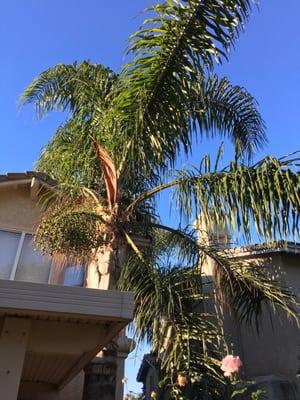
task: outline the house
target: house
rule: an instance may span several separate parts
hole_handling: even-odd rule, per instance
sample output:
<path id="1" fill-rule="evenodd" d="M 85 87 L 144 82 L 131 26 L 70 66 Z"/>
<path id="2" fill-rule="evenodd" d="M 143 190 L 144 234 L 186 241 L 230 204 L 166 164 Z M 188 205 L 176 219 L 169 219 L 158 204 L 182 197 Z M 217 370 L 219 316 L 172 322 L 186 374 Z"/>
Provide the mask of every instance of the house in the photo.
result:
<path id="1" fill-rule="evenodd" d="M 157 363 L 156 358 L 153 354 L 149 353 L 144 355 L 142 362 L 138 371 L 137 377 L 137 381 L 143 384 L 143 394 L 145 399 L 151 399 L 151 393 L 155 391 L 158 395 L 160 392 L 158 385 L 159 380 L 159 368 Z"/>
<path id="2" fill-rule="evenodd" d="M 238 323 L 235 317 L 224 311 L 224 334 L 233 354 L 239 355 L 243 363 L 242 376 L 245 380 L 255 382 L 257 387 L 265 391 L 266 398 L 270 400 L 295 400 L 300 398 L 300 384 L 297 377 L 300 373 L 300 330 L 296 323 L 290 320 L 281 311 L 271 318 L 269 313 L 266 309 L 261 318 L 260 328 L 257 332 L 255 325 L 251 326 Z M 232 248 L 226 247 L 226 237 L 222 231 L 217 235 L 209 235 L 208 242 L 218 240 L 219 244 L 223 243 L 223 251 L 230 257 L 240 260 L 250 260 L 270 269 L 270 272 L 279 275 L 286 286 L 292 288 L 296 295 L 300 296 L 300 244 L 279 242 L 271 244 L 263 244 Z M 159 393 L 158 382 L 158 369 L 150 355 L 146 355 L 143 360 L 136 379 L 144 385 L 143 392 L 146 400 L 150 400 L 152 391 Z M 215 265 L 213 260 L 207 259 L 202 269 L 211 282 Z"/>
<path id="3" fill-rule="evenodd" d="M 296 323 L 288 318 L 281 310 L 274 316 L 270 316 L 269 310 L 265 309 L 261 318 L 259 331 L 253 326 L 242 325 L 238 324 L 235 318 L 227 313 L 224 317 L 224 330 L 228 343 L 232 343 L 233 352 L 239 355 L 243 362 L 243 375 L 246 380 L 255 381 L 260 389 L 265 390 L 269 400 L 295 400 L 300 398 L 300 384 L 297 377 L 300 371 L 300 330 Z M 262 244 L 229 249 L 230 256 L 240 260 L 250 260 L 268 268 L 277 278 L 282 280 L 284 285 L 292 289 L 299 298 L 300 292 L 300 276 L 299 272 L 300 262 L 300 244 L 278 242 L 271 244 Z"/>
<path id="4" fill-rule="evenodd" d="M 92 400 L 96 399 L 111 400 L 121 400 L 123 396 L 124 361 L 130 349 L 131 341 L 124 335 L 124 328 L 132 320 L 134 304 L 132 294 L 118 291 L 92 289 L 87 287 L 86 272 L 82 266 L 68 265 L 57 273 L 55 266 L 55 259 L 41 253 L 32 246 L 32 235 L 42 212 L 42 204 L 39 200 L 39 192 L 53 190 L 54 184 L 45 174 L 31 172 L 0 175 L 0 376 L 1 400 Z"/>

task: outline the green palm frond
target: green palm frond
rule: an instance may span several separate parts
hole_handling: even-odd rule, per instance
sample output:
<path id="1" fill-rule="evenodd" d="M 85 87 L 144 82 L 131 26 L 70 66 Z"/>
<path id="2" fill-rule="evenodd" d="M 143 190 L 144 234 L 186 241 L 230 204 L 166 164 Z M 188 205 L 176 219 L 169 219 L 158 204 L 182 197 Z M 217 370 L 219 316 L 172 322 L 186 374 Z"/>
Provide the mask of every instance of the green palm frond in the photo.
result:
<path id="1" fill-rule="evenodd" d="M 192 115 L 193 119 L 197 122 L 201 131 L 205 132 L 209 135 L 217 134 L 227 136 L 231 138 L 239 154 L 245 152 L 250 156 L 265 143 L 264 128 L 264 122 L 257 108 L 256 100 L 242 87 L 232 85 L 227 78 L 220 79 L 215 75 L 203 80 L 202 97 L 199 96 L 198 108 L 197 109 L 197 101 L 195 107 L 196 111 Z"/>
<path id="2" fill-rule="evenodd" d="M 88 134 L 92 135 L 111 155 L 121 176 L 121 186 L 138 193 L 160 182 L 161 169 L 174 162 L 181 145 L 186 152 L 191 151 L 192 132 L 213 136 L 217 133 L 231 138 L 238 148 L 251 154 L 265 143 L 264 125 L 254 100 L 244 89 L 232 85 L 225 79 L 218 81 L 216 77 L 208 77 L 215 58 L 226 58 L 228 48 L 232 46 L 252 10 L 250 0 L 202 1 L 196 0 L 184 1 L 170 0 L 148 10 L 151 16 L 130 39 L 129 51 L 134 59 L 124 67 L 120 77 L 101 65 L 94 65 L 87 61 L 70 65 L 59 64 L 45 71 L 31 83 L 22 96 L 22 103 L 34 103 L 38 115 L 57 109 L 67 111 L 82 125 L 77 134 L 71 136 L 76 146 L 86 148 L 90 143 Z M 60 176 L 64 174 L 69 180 L 74 179 L 74 170 L 66 171 L 62 164 Z M 44 157 L 41 167 L 52 170 L 51 158 Z M 87 165 L 81 162 L 81 175 L 86 173 Z M 48 146 L 48 154 L 57 150 L 56 146 Z M 58 162 L 56 171 L 62 163 Z"/>
<path id="3" fill-rule="evenodd" d="M 42 170 L 60 182 L 71 183 L 77 183 L 94 188 L 101 188 L 99 164 L 93 144 L 94 138 L 112 153 L 113 138 L 99 124 L 111 102 L 117 77 L 111 70 L 100 65 L 86 61 L 69 65 L 59 64 L 41 73 L 27 88 L 21 96 L 22 104 L 31 103 L 35 105 L 37 115 L 41 117 L 46 113 L 55 110 L 68 112 L 66 123 L 59 127 L 48 144 L 44 149 L 41 156 L 36 165 L 36 170 Z"/>
<path id="4" fill-rule="evenodd" d="M 144 24 L 131 38 L 129 52 L 134 56 L 134 60 L 126 65 L 119 79 L 120 92 L 115 99 L 111 112 L 111 118 L 118 119 L 115 129 L 116 135 L 120 130 L 127 145 L 121 169 L 130 162 L 147 172 L 156 166 L 164 167 L 166 160 L 173 162 L 181 144 L 186 152 L 191 151 L 191 132 L 201 114 L 207 112 L 207 107 L 202 103 L 203 89 L 209 86 L 210 94 L 212 90 L 211 84 L 202 85 L 207 70 L 211 69 L 216 58 L 226 57 L 226 51 L 233 43 L 248 17 L 251 9 L 251 2 L 247 0 L 229 1 L 224 2 L 191 0 L 187 2 L 169 0 L 150 9 L 152 16 L 146 20 Z M 243 139 L 238 142 L 251 152 L 252 147 L 260 147 L 265 141 L 264 127 L 253 100 L 247 103 L 248 110 L 252 113 L 252 124 L 249 132 L 245 130 L 250 125 L 244 124 L 242 133 Z M 235 140 L 238 129 L 232 131 L 232 116 L 237 107 L 232 99 L 231 105 L 235 107 L 231 114 L 224 112 L 225 123 L 219 118 L 218 126 Z M 227 90 L 226 95 L 236 97 L 236 92 Z M 201 126 L 205 125 L 203 120 Z"/>
<path id="5" fill-rule="evenodd" d="M 84 124 L 74 116 L 63 125 L 59 127 L 50 141 L 44 148 L 37 162 L 35 167 L 37 171 L 42 171 L 50 176 L 57 181 L 66 184 L 82 185 L 94 189 L 101 189 L 103 182 L 101 178 L 101 172 L 98 159 L 94 148 L 92 144 L 93 139 L 91 133 L 93 131 L 91 126 L 88 122 Z"/>
<path id="6" fill-rule="evenodd" d="M 220 354 L 221 333 L 216 318 L 204 311 L 203 302 L 210 296 L 201 292 L 201 280 L 199 275 L 193 268 L 175 268 L 171 269 L 161 268 L 157 265 L 137 258 L 131 258 L 123 269 L 119 284 L 119 289 L 134 291 L 136 308 L 134 325 L 138 339 L 148 339 L 152 344 L 154 352 L 158 355 L 166 378 L 169 382 L 174 383 L 179 372 L 186 371 L 190 378 L 205 375 L 207 380 L 223 382 L 223 380 L 219 366 Z"/>
<path id="7" fill-rule="evenodd" d="M 199 169 L 177 171 L 177 178 L 154 188 L 137 197 L 128 207 L 128 211 L 134 208 L 136 204 L 161 191 L 170 188 L 174 188 L 174 196 L 182 214 L 196 219 L 200 213 L 210 224 L 225 225 L 235 231 L 244 234 L 247 240 L 251 240 L 251 230 L 252 224 L 258 234 L 263 238 L 271 241 L 277 238 L 285 238 L 292 234 L 294 238 L 299 237 L 300 172 L 299 171 L 300 159 L 296 151 L 294 157 L 275 158 L 270 156 L 251 166 L 246 166 L 233 161 L 230 166 L 220 171 L 212 170 L 210 156 L 204 156 Z"/>
<path id="8" fill-rule="evenodd" d="M 196 230 L 189 227 L 176 229 L 162 224 L 150 222 L 150 226 L 153 228 L 154 242 L 154 246 L 165 259 L 177 264 L 186 266 L 187 265 L 197 267 L 200 263 L 200 259 L 201 255 L 199 251 L 197 240 L 198 236 L 198 232 Z"/>
<path id="9" fill-rule="evenodd" d="M 242 234 L 250 241 L 252 227 L 264 239 L 272 241 L 278 238 L 287 238 L 290 234 L 296 239 L 299 235 L 300 174 L 299 169 L 300 163 L 299 152 L 294 152 L 293 157 L 289 156 L 278 158 L 267 156 L 259 162 L 251 166 L 240 164 L 236 161 L 220 171 L 216 170 L 217 162 L 213 169 L 210 155 L 203 157 L 199 169 L 177 171 L 175 179 L 157 186 L 143 193 L 134 200 L 127 208 L 129 213 L 138 203 L 154 196 L 159 192 L 174 187 L 174 198 L 183 216 L 195 219 L 201 214 L 210 225 L 225 225 L 236 233 Z"/>
<path id="10" fill-rule="evenodd" d="M 161 225 L 157 225 L 157 229 L 164 232 L 163 236 L 159 236 L 158 247 L 160 252 L 172 255 L 173 266 L 178 264 L 178 259 L 173 257 L 175 252 L 182 252 L 181 257 L 185 262 L 185 265 L 188 265 L 200 274 L 204 273 L 208 279 L 205 268 L 208 258 L 214 260 L 214 275 L 210 277 L 210 280 L 202 280 L 201 292 L 207 292 L 207 288 L 214 280 L 217 297 L 221 304 L 229 306 L 230 310 L 237 316 L 240 321 L 250 323 L 255 321 L 257 328 L 265 306 L 269 307 L 270 312 L 280 309 L 284 311 L 284 313 L 298 322 L 297 310 L 298 304 L 293 292 L 293 288 L 288 288 L 284 283 L 284 276 L 278 277 L 278 271 L 274 270 L 274 267 L 269 267 L 254 260 L 244 260 L 235 256 L 235 253 L 229 249 L 225 250 L 215 242 L 208 244 L 204 237 L 208 232 L 201 232 L 198 228 L 180 229 L 169 228 Z M 154 245 L 157 249 L 156 241 Z"/>
<path id="11" fill-rule="evenodd" d="M 103 109 L 107 108 L 110 93 L 117 77 L 110 69 L 98 64 L 93 64 L 87 61 L 80 63 L 68 64 L 59 64 L 41 73 L 25 90 L 21 96 L 21 104 L 32 103 L 35 105 L 36 112 L 38 116 L 42 116 L 46 113 L 54 110 L 65 111 L 70 111 L 74 115 L 78 114 L 83 119 L 89 118 L 93 110 L 97 108 Z"/>
<path id="12" fill-rule="evenodd" d="M 286 238 L 289 234 L 299 238 L 299 209 L 300 199 L 299 195 L 300 181 L 300 175 L 298 171 L 300 159 L 296 156 L 293 158 L 287 157 L 279 159 L 272 157 L 267 157 L 253 166 L 248 167 L 231 163 L 228 169 L 218 172 L 209 172 L 202 174 L 200 170 L 195 172 L 182 171 L 178 173 L 179 178 L 176 183 L 176 198 L 183 213 L 191 215 L 192 211 L 203 215 L 208 222 L 219 224 L 225 223 L 229 227 L 243 233 L 249 241 L 251 237 L 251 223 L 253 223 L 257 233 L 267 240 L 273 240 L 277 237 Z"/>
<path id="13" fill-rule="evenodd" d="M 216 396 L 211 398 L 223 398 L 224 380 L 220 370 L 220 360 L 226 347 L 217 315 L 208 313 L 207 309 L 211 310 L 210 302 L 215 293 L 223 304 L 228 304 L 239 320 L 248 323 L 259 322 L 261 316 L 267 310 L 273 311 L 279 307 L 298 322 L 297 310 L 298 306 L 297 302 L 289 289 L 281 287 L 279 283 L 273 278 L 274 272 L 261 266 L 234 259 L 225 253 L 220 252 L 219 247 L 209 246 L 195 242 L 195 246 L 208 257 L 213 258 L 216 262 L 216 270 L 214 278 L 215 290 L 203 291 L 203 276 L 196 268 L 167 268 L 159 266 L 151 259 L 136 257 L 130 258 L 123 269 L 119 284 L 120 290 L 129 290 L 134 293 L 136 306 L 134 326 L 137 340 L 146 339 L 151 342 L 153 352 L 157 355 L 164 380 L 160 383 L 171 385 L 175 399 L 177 373 L 184 373 L 193 383 L 196 377 L 201 380 L 194 384 L 199 397 L 210 392 Z M 192 238 L 178 230 L 177 235 L 179 240 L 190 243 Z"/>
<path id="14" fill-rule="evenodd" d="M 200 242 L 199 246 L 199 250 L 215 262 L 213 276 L 214 284 L 218 301 L 225 306 L 237 317 L 240 322 L 250 324 L 255 324 L 258 330 L 264 313 L 268 310 L 271 315 L 279 310 L 283 310 L 284 314 L 299 324 L 298 308 L 299 306 L 298 301 L 293 293 L 293 288 L 287 287 L 284 282 L 284 274 L 280 276 L 275 266 L 268 266 L 257 260 L 246 260 L 236 257 L 235 253 L 228 249 L 225 251 L 213 245 L 207 245 Z M 205 266 L 205 258 L 201 266 Z"/>

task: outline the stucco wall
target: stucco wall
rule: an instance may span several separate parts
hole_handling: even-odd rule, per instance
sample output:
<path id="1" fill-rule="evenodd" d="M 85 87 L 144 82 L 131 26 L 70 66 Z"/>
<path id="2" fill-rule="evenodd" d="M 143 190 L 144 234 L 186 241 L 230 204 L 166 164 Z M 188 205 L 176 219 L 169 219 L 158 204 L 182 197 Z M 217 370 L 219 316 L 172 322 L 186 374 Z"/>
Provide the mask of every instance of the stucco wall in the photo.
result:
<path id="1" fill-rule="evenodd" d="M 83 389 L 84 381 L 84 372 L 82 371 L 62 390 L 58 392 L 51 392 L 41 396 L 39 396 L 35 399 L 33 400 L 82 400 Z"/>
<path id="2" fill-rule="evenodd" d="M 234 319 L 227 314 L 225 320 L 225 330 L 228 340 L 233 343 L 234 352 L 240 356 L 244 364 L 244 373 L 246 378 L 258 380 L 261 377 L 265 381 L 275 381 L 282 379 L 283 381 L 296 381 L 296 376 L 300 369 L 300 332 L 294 321 L 289 320 L 283 312 L 279 312 L 271 318 L 269 311 L 266 307 L 260 320 L 259 329 L 258 333 L 255 326 L 244 325 L 239 326 Z M 300 255 L 290 255 L 286 253 L 274 253 L 268 257 L 258 257 L 265 265 L 269 265 L 272 270 L 283 274 L 283 282 L 288 286 L 293 287 L 294 293 L 300 293 Z"/>
<path id="3" fill-rule="evenodd" d="M 84 373 L 82 370 L 75 378 L 60 391 L 56 391 L 45 385 L 36 386 L 29 383 L 22 385 L 22 390 L 19 394 L 22 400 L 82 400 L 83 387 L 84 383 Z"/>
<path id="4" fill-rule="evenodd" d="M 151 400 L 151 395 L 152 391 L 158 392 L 159 391 L 158 386 L 159 381 L 158 374 L 157 370 L 153 368 L 149 367 L 145 382 L 145 399 L 147 400 Z"/>
<path id="5" fill-rule="evenodd" d="M 5 229 L 22 230 L 31 232 L 33 229 L 40 215 L 40 208 L 36 201 L 32 200 L 30 196 L 30 186 L 28 183 L 27 185 L 11 186 L 0 187 L 0 228 Z"/>

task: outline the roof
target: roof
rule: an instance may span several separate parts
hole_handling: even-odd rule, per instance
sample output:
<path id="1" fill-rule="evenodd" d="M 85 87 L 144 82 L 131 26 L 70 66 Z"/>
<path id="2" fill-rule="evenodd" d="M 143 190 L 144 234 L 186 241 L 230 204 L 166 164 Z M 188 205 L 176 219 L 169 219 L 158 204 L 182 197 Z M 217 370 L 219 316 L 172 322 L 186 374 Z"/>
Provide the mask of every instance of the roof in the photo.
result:
<path id="1" fill-rule="evenodd" d="M 244 257 L 256 255 L 261 255 L 275 253 L 277 253 L 300 254 L 300 243 L 298 243 L 287 241 L 274 241 L 276 242 L 256 244 L 243 246 L 230 248 L 225 249 L 226 254 L 233 257 Z"/>
<path id="2" fill-rule="evenodd" d="M 41 172 L 33 171 L 28 171 L 24 172 L 9 172 L 5 174 L 0 174 L 0 184 L 6 182 L 17 183 L 29 181 L 33 178 L 35 178 L 47 185 L 54 186 L 56 185 L 56 182 L 52 179 L 46 174 Z"/>
<path id="3" fill-rule="evenodd" d="M 153 354 L 149 353 L 144 355 L 143 359 L 137 374 L 137 381 L 140 382 L 144 383 L 145 377 L 150 367 L 156 369 L 157 365 L 156 358 Z"/>

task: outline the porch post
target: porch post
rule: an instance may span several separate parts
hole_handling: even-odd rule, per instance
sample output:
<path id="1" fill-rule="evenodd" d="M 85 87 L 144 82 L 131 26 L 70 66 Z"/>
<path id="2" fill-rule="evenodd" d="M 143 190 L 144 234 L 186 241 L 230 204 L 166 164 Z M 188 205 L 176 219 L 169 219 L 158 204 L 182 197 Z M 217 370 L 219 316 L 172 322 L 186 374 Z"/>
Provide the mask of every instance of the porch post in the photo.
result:
<path id="1" fill-rule="evenodd" d="M 5 395 L 5 400 L 17 400 L 17 399 L 24 361 L 29 334 L 31 319 L 20 318 L 6 317 L 4 321 L 0 338 L 0 383 L 1 393 Z"/>

